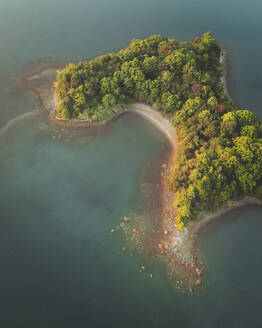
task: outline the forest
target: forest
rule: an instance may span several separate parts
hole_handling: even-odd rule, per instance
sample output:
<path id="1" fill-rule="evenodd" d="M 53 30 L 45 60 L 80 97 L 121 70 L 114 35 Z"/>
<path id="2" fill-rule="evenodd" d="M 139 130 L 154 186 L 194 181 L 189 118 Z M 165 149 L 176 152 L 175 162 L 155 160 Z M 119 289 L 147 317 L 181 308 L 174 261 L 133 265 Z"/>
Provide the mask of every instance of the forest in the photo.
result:
<path id="1" fill-rule="evenodd" d="M 262 199 L 262 122 L 250 110 L 242 110 L 234 105 L 226 93 L 221 78 L 224 73 L 220 62 L 221 48 L 210 31 L 191 41 L 178 41 L 154 35 L 143 40 L 133 39 L 129 47 L 116 53 L 109 53 L 91 60 L 68 65 L 58 73 L 55 88 L 57 99 L 57 116 L 67 120 L 73 118 L 91 121 L 99 121 L 110 117 L 130 103 L 137 101 L 144 102 L 169 117 L 178 134 L 180 144 L 175 156 L 168 183 L 175 194 L 174 203 L 177 213 L 176 219 L 178 228 L 182 230 L 185 225 L 197 216 L 198 212 L 202 210 L 215 211 L 219 206 L 224 205 L 248 195 Z"/>

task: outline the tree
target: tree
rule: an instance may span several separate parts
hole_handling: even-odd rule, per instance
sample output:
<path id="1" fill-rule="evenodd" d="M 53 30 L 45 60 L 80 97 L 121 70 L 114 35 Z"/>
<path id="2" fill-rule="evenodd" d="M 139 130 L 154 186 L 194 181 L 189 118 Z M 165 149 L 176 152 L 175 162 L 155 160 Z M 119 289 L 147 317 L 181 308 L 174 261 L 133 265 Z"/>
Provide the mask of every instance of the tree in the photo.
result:
<path id="1" fill-rule="evenodd" d="M 116 104 L 116 100 L 114 96 L 115 95 L 110 94 L 106 94 L 102 99 L 102 101 L 103 105 L 107 108 L 109 108 L 115 105 Z"/>

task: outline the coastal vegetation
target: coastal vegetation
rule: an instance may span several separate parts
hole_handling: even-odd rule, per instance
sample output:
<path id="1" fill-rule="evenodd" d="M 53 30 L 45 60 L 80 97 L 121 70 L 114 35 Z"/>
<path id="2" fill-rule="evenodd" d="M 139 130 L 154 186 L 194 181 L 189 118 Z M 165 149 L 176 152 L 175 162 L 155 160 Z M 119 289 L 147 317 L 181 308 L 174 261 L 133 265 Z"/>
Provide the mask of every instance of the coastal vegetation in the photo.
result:
<path id="1" fill-rule="evenodd" d="M 173 39 L 166 39 L 159 35 L 154 35 L 144 40 L 133 39 L 129 47 L 116 53 L 110 53 L 96 58 L 92 60 L 76 64 L 68 64 L 66 68 L 58 72 L 55 88 L 58 102 L 56 110 L 59 117 L 66 119 L 75 118 L 89 120 L 101 120 L 108 117 L 128 104 L 137 101 L 143 101 L 166 113 L 173 113 L 183 108 L 187 100 L 199 97 L 205 102 L 213 102 L 217 100 L 230 106 L 229 98 L 224 94 L 220 77 L 224 74 L 219 61 L 220 47 L 209 32 L 200 37 L 188 42 L 178 42 Z"/>
<path id="2" fill-rule="evenodd" d="M 203 104 L 199 110 L 187 110 L 187 120 L 181 119 L 180 112 L 174 115 L 173 122 L 179 135 L 180 149 L 175 155 L 174 162 L 169 179 L 170 187 L 176 192 L 174 205 L 178 209 L 176 218 L 178 225 L 181 229 L 190 219 L 195 218 L 198 212 L 204 210 L 214 211 L 219 207 L 246 196 L 251 196 L 261 200 L 262 196 L 262 122 L 251 112 L 247 110 L 235 110 L 221 113 L 217 106 Z"/>
<path id="3" fill-rule="evenodd" d="M 175 193 L 176 221 L 180 230 L 202 210 L 214 210 L 220 206 L 248 195 L 262 199 L 262 122 L 252 112 L 235 107 L 225 92 L 221 79 L 224 73 L 220 63 L 221 49 L 211 32 L 207 32 L 200 38 L 196 37 L 193 41 L 183 42 L 165 38 L 159 35 L 155 35 L 143 40 L 134 39 L 128 48 L 101 56 L 89 61 L 68 65 L 58 73 L 55 88 L 57 99 L 56 116 L 66 120 L 74 118 L 90 121 L 98 121 L 108 118 L 123 108 L 129 103 L 140 101 L 149 104 L 154 108 L 169 117 L 178 134 L 180 145 L 175 155 L 174 162 L 168 182 L 170 187 Z"/>

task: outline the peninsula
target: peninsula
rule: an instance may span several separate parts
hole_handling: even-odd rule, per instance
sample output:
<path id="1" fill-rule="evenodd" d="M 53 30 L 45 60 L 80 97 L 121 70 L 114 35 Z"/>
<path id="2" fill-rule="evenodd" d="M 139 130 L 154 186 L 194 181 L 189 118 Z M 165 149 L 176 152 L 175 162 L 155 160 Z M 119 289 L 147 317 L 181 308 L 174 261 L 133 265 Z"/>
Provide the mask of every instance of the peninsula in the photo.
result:
<path id="1" fill-rule="evenodd" d="M 220 61 L 222 53 L 220 45 L 213 37 L 211 32 L 207 32 L 200 38 L 196 37 L 193 41 L 181 42 L 155 35 L 143 40 L 133 39 L 129 47 L 116 53 L 110 53 L 86 62 L 68 65 L 58 72 L 55 84 L 56 104 L 55 120 L 73 121 L 77 124 L 84 121 L 93 124 L 106 121 L 122 112 L 127 105 L 138 101 L 150 105 L 168 119 L 175 130 L 179 141 L 179 146 L 175 152 L 172 166 L 167 182 L 174 195 L 174 207 L 176 211 L 176 226 L 180 231 L 201 212 L 205 210 L 214 212 L 221 207 L 248 196 L 260 200 L 262 196 L 262 122 L 250 111 L 237 108 L 225 92 L 223 80 L 224 71 Z"/>
<path id="2" fill-rule="evenodd" d="M 134 39 L 128 48 L 77 64 L 69 64 L 63 68 L 50 66 L 23 78 L 25 86 L 35 93 L 41 104 L 49 113 L 53 123 L 64 128 L 79 127 L 101 127 L 126 112 L 136 113 L 147 119 L 165 134 L 171 146 L 170 158 L 161 166 L 161 184 L 162 188 L 161 199 L 162 206 L 161 229 L 155 236 L 155 252 L 166 256 L 172 267 L 182 267 L 195 285 L 194 276 L 198 277 L 204 268 L 195 257 L 195 237 L 203 226 L 212 219 L 220 217 L 231 210 L 252 203 L 261 205 L 262 191 L 262 121 L 249 110 L 242 110 L 233 103 L 228 93 L 226 79 L 226 53 L 213 37 L 210 31 L 200 37 L 196 37 L 193 41 L 181 42 L 155 35 L 143 40 Z"/>

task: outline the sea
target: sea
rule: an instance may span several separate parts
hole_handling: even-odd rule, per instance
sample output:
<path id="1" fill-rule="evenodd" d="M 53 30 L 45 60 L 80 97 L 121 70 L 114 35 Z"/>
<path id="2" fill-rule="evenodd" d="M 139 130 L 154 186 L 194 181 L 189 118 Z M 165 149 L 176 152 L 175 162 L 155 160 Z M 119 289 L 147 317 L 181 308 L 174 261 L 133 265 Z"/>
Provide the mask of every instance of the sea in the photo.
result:
<path id="1" fill-rule="evenodd" d="M 141 233 L 157 229 L 161 213 L 159 172 L 170 150 L 167 140 L 154 126 L 135 114 L 125 114 L 104 129 L 77 128 L 72 130 L 57 128 L 49 122 L 48 116 L 30 90 L 25 88 L 23 77 L 47 67 L 85 60 L 126 47 L 133 38 L 144 38 L 155 33 L 179 40 L 190 40 L 208 31 L 213 31 L 215 36 L 229 53 L 229 66 L 228 83 L 233 97 L 243 109 L 250 109 L 262 118 L 261 96 L 262 89 L 262 0 L 219 0 L 74 0 L 39 1 L 27 0 L 0 0 L 0 186 L 0 328 L 94 328 L 98 327 L 175 328 L 231 328 L 262 327 L 262 237 L 262 210 L 254 205 L 234 211 L 206 227 L 199 238 L 197 246 L 206 264 L 206 288 L 195 294 L 179 292 L 170 282 L 168 265 L 151 250 L 150 233 L 146 233 L 147 239 L 142 243 L 136 238 L 134 230 Z M 127 216 L 131 221 L 123 222 L 121 216 Z"/>

